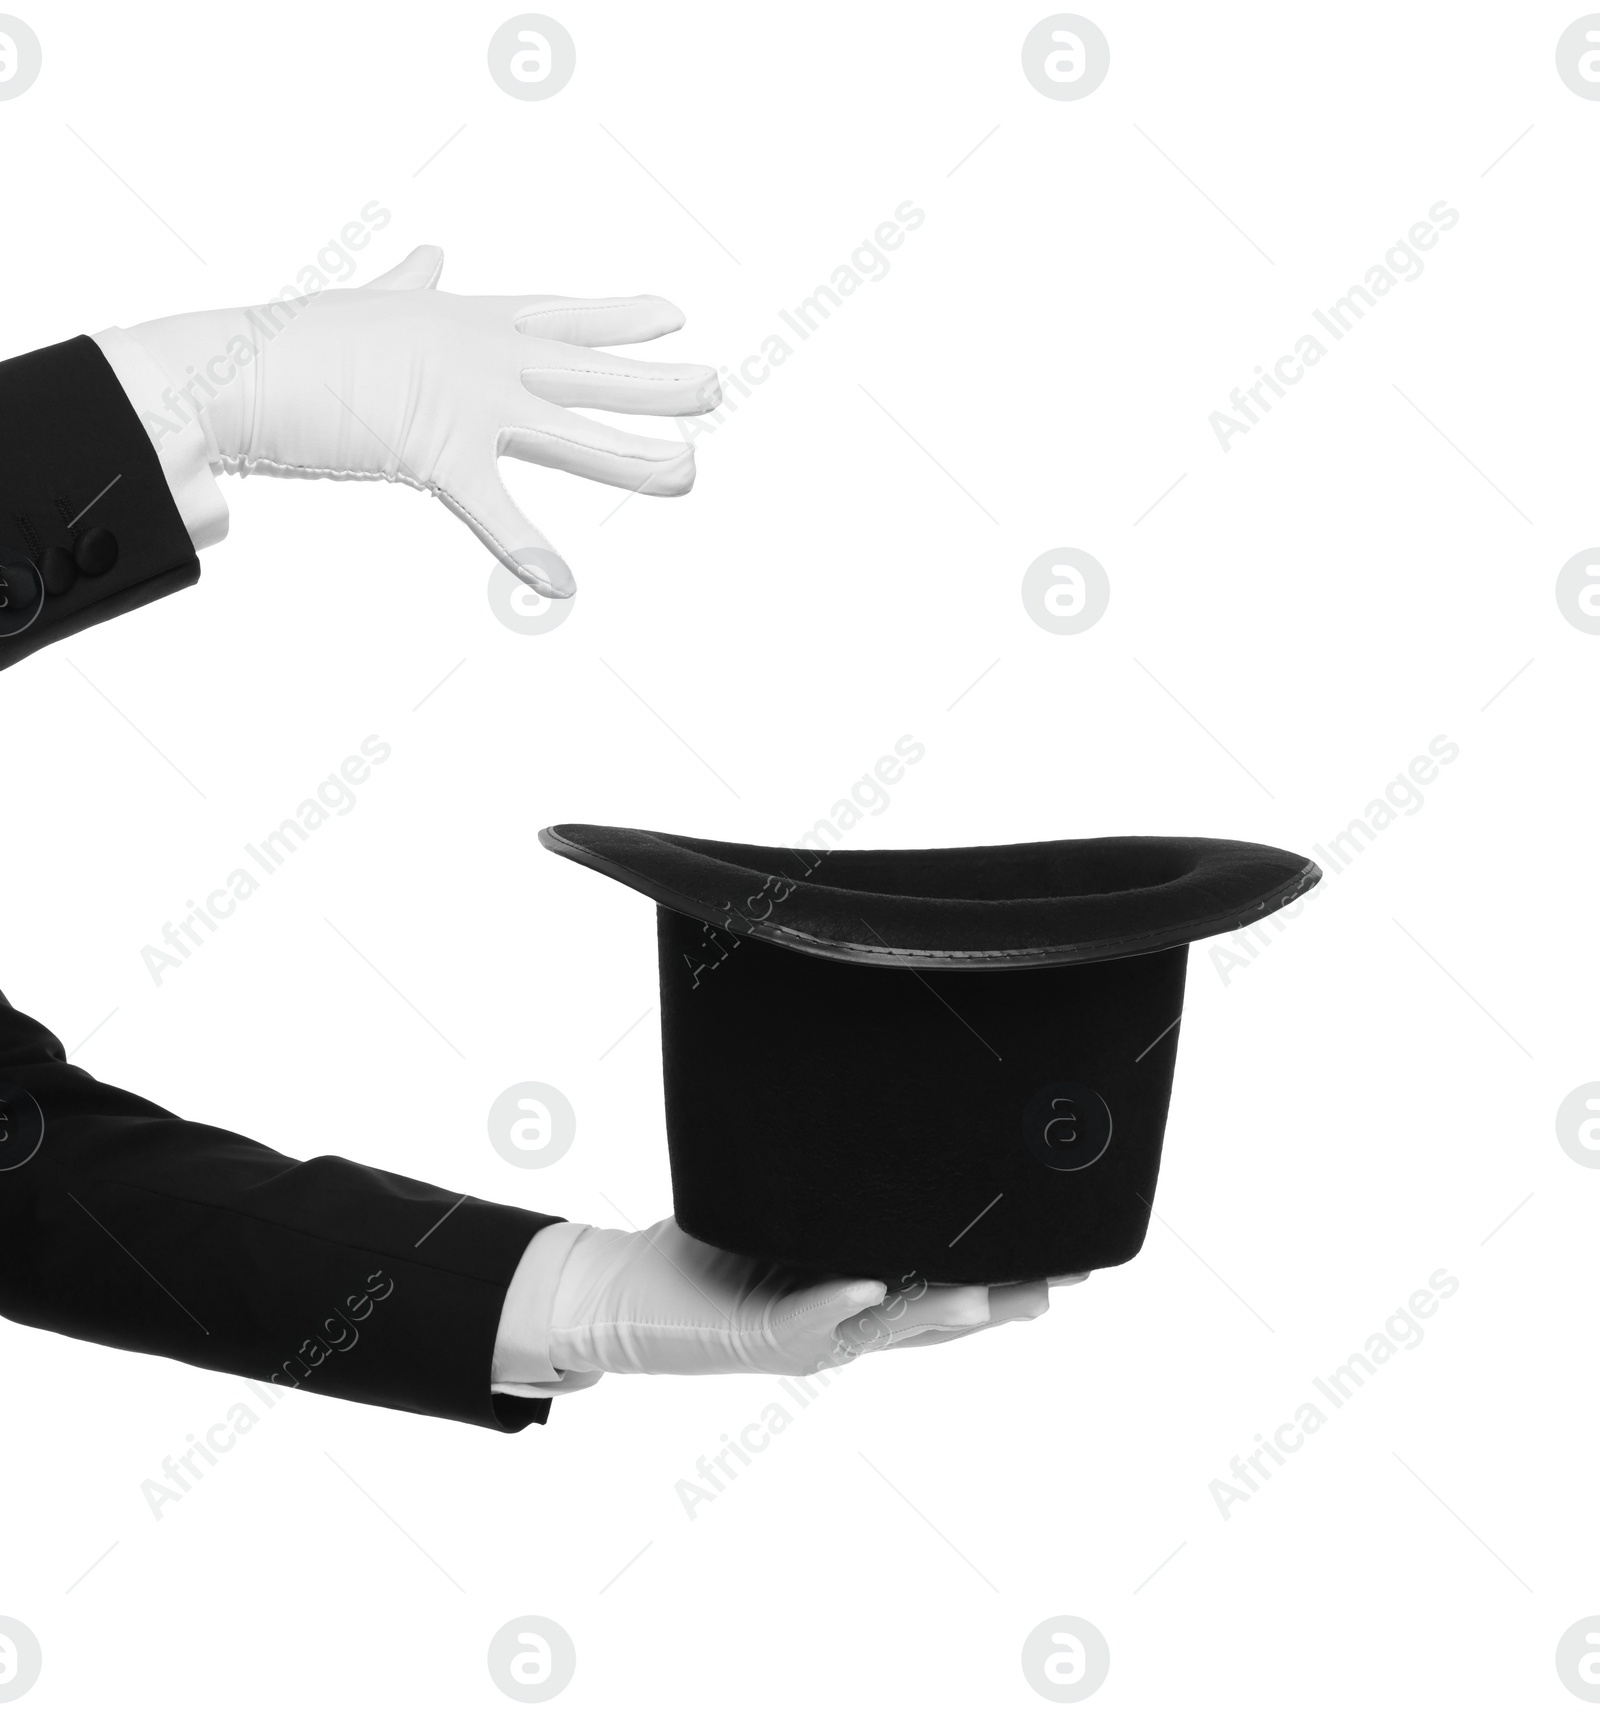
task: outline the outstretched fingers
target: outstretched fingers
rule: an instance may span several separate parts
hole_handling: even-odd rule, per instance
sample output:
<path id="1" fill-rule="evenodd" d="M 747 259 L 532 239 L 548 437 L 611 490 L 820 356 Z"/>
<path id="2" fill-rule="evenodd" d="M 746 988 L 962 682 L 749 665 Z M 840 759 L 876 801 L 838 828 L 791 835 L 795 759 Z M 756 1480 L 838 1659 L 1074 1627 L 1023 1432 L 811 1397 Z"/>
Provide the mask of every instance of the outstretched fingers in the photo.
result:
<path id="1" fill-rule="evenodd" d="M 520 376 L 526 390 L 556 406 L 667 416 L 685 416 L 711 411 L 721 403 L 721 388 L 715 369 L 699 364 L 647 362 L 600 351 L 573 353 L 571 349 L 539 342 Z"/>
<path id="2" fill-rule="evenodd" d="M 582 346 L 604 346 L 644 342 L 681 329 L 685 321 L 684 313 L 670 302 L 653 294 L 597 300 L 549 296 L 527 299 L 514 313 L 515 326 L 523 333 Z"/>
<path id="3" fill-rule="evenodd" d="M 549 404 L 538 409 L 530 396 L 527 404 L 536 409 L 501 430 L 499 451 L 516 458 L 631 491 L 656 495 L 682 495 L 692 487 L 695 475 L 694 451 L 688 444 L 635 434 Z"/>
<path id="4" fill-rule="evenodd" d="M 470 529 L 503 566 L 524 583 L 547 598 L 564 599 L 575 595 L 575 580 L 565 560 L 518 506 L 501 478 L 492 457 L 485 457 L 479 465 L 466 466 L 438 488 L 439 499 Z"/>

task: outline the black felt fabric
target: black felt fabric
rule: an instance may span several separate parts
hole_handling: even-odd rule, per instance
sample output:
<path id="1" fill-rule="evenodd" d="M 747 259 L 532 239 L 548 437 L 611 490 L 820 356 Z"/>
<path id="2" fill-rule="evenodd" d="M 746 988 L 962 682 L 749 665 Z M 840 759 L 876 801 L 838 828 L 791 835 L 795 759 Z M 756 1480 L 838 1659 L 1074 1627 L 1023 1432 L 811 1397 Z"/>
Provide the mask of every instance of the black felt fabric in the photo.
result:
<path id="1" fill-rule="evenodd" d="M 149 437 L 98 345 L 86 335 L 68 341 L 0 362 L 0 559 L 24 555 L 38 564 L 45 549 L 68 548 L 91 526 L 111 532 L 119 550 L 113 569 L 97 578 L 79 577 L 65 593 L 47 597 L 38 618 L 24 632 L 0 639 L 0 669 L 46 645 L 196 582 L 200 566 Z"/>
<path id="2" fill-rule="evenodd" d="M 676 1217 L 689 1234 L 734 1251 L 895 1282 L 912 1272 L 939 1283 L 1024 1280 L 1120 1264 L 1138 1253 L 1150 1218 L 1177 1045 L 1187 950 L 1182 948 L 1105 963 L 1003 972 L 932 972 L 827 962 L 719 931 L 664 909 L 658 911 L 665 1093 Z M 1113 1124 L 1105 1150 L 1085 1168 L 1051 1168 L 1037 1153 L 1036 1094 L 1065 1085 L 1089 1088 L 1105 1100 Z M 726 956 L 708 966 L 708 937 Z"/>
<path id="3" fill-rule="evenodd" d="M 1056 965 L 1101 960 L 1167 948 L 1241 926 L 1279 909 L 1320 879 L 1319 868 L 1297 855 L 1257 844 L 1197 838 L 1121 837 L 947 849 L 811 852 L 704 840 L 650 831 L 563 824 L 540 832 L 544 846 L 627 884 L 667 907 L 733 931 L 836 960 L 931 967 Z"/>

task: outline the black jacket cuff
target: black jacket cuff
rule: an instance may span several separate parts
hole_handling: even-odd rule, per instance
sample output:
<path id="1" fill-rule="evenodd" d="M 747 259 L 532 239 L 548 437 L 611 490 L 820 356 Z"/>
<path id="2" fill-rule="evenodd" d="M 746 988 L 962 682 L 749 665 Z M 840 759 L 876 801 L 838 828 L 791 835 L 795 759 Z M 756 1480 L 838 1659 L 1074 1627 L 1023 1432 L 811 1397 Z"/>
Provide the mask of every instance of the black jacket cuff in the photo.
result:
<path id="1" fill-rule="evenodd" d="M 196 582 L 200 565 L 150 438 L 101 350 L 87 335 L 63 343 L 0 362 L 0 668 L 8 667 L 41 647 Z"/>

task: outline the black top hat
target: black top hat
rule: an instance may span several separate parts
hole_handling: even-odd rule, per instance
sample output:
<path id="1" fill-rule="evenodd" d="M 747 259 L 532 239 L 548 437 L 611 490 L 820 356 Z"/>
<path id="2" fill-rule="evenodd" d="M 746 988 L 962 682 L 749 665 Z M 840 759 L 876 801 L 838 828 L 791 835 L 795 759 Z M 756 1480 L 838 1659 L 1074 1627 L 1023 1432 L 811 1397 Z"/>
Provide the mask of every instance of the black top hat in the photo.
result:
<path id="1" fill-rule="evenodd" d="M 1279 849 L 1225 840 L 1128 837 L 917 851 L 792 851 L 583 824 L 542 830 L 541 844 L 657 901 L 667 1130 L 677 1222 L 694 1237 L 729 1250 L 844 1275 L 954 1283 L 1023 1281 L 1121 1264 L 1140 1250 L 1150 1215 L 1176 1052 L 1188 942 L 1246 925 L 1285 906 L 1321 880 L 1317 865 Z"/>

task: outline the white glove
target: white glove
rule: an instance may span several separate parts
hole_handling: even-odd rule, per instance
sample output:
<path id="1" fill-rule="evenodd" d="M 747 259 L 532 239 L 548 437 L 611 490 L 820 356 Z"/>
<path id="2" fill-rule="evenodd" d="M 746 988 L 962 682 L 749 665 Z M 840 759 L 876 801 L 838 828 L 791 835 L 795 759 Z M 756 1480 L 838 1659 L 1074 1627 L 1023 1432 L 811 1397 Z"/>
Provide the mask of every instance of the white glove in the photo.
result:
<path id="1" fill-rule="evenodd" d="M 944 1341 L 1048 1311 L 1049 1291 L 1045 1282 L 997 1287 L 931 1286 L 919 1280 L 891 1293 L 882 1280 L 823 1278 L 720 1250 L 685 1235 L 671 1218 L 639 1233 L 586 1227 L 574 1238 L 555 1289 L 547 1350 L 552 1364 L 563 1371 L 695 1375 L 742 1372 L 797 1376 L 843 1364 L 871 1350 Z"/>
<path id="2" fill-rule="evenodd" d="M 697 364 L 644 362 L 592 349 L 653 339 L 683 326 L 683 313 L 658 296 L 586 301 L 555 296 L 465 297 L 436 291 L 444 256 L 437 246 L 422 246 L 371 285 L 239 309 L 200 312 L 147 322 L 126 332 L 160 367 L 204 423 L 213 469 L 242 474 L 399 481 L 437 495 L 511 572 L 548 597 L 570 597 L 576 588 L 567 565 L 518 507 L 498 475 L 496 460 L 502 453 L 626 489 L 659 495 L 682 495 L 695 481 L 694 451 L 687 444 L 628 433 L 567 408 L 678 416 L 706 412 L 721 402 L 715 370 Z"/>

